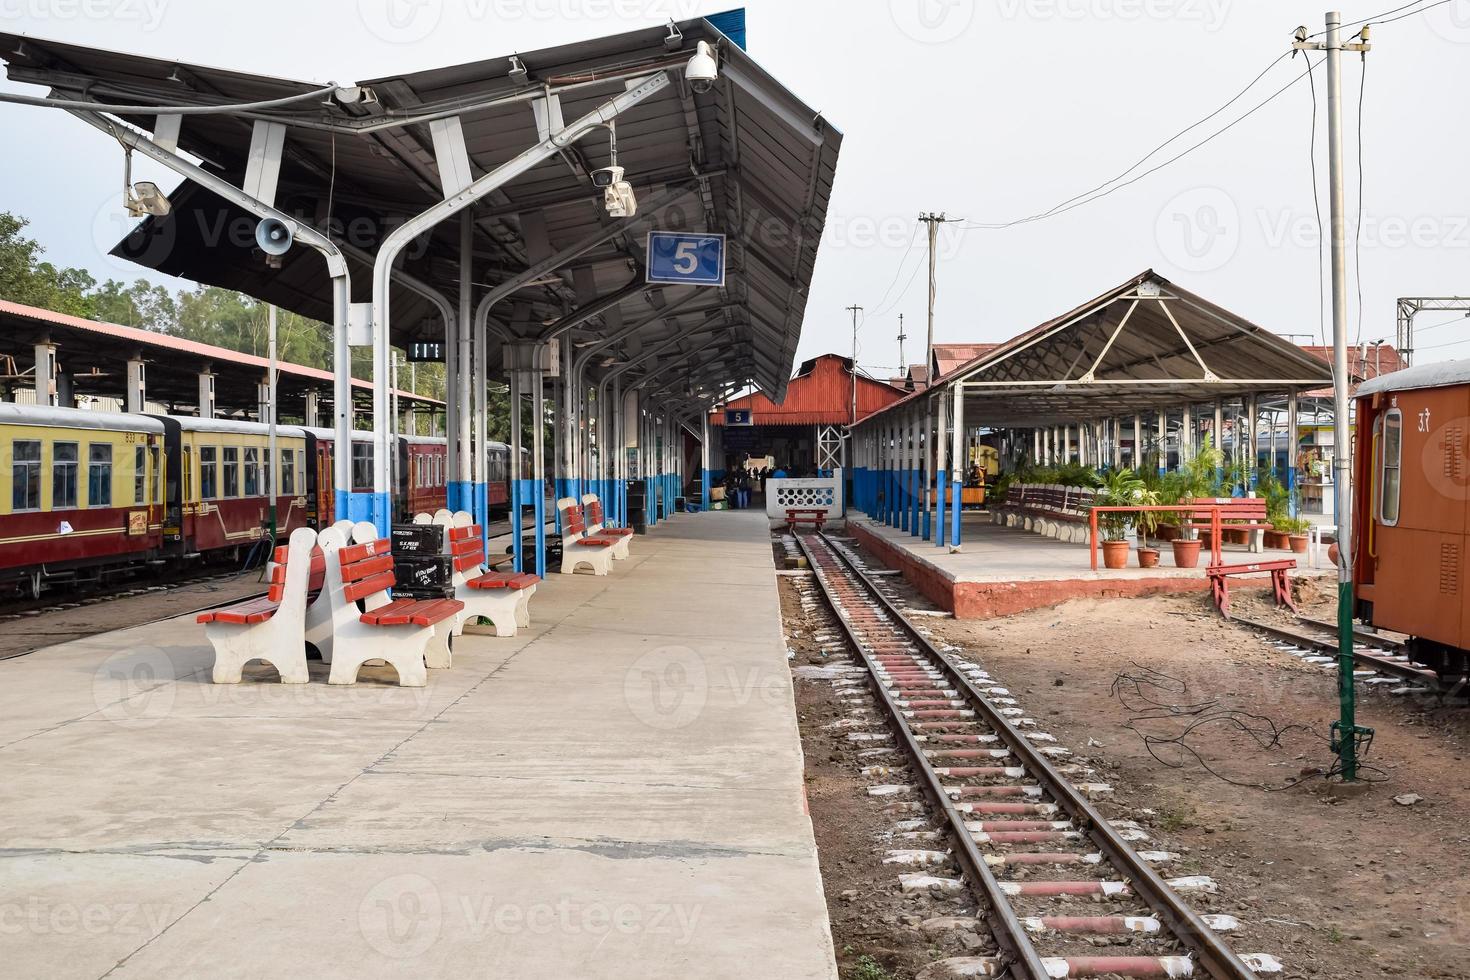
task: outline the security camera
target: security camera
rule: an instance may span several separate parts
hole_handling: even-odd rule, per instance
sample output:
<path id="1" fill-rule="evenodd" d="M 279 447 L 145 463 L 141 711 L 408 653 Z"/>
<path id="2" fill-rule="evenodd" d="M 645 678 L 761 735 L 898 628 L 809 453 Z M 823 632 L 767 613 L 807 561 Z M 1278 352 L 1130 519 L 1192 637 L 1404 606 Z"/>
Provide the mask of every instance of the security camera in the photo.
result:
<path id="1" fill-rule="evenodd" d="M 626 217 L 630 218 L 636 215 L 637 206 L 636 199 L 632 186 L 628 181 L 619 179 L 604 189 L 604 205 L 609 217 Z"/>
<path id="2" fill-rule="evenodd" d="M 596 169 L 591 172 L 591 177 L 593 185 L 600 188 L 609 188 L 624 178 L 624 167 L 614 165 Z"/>
<path id="3" fill-rule="evenodd" d="M 685 76 L 693 92 L 703 94 L 711 90 L 718 76 L 718 66 L 713 47 L 707 42 L 699 40 L 696 52 L 687 62 Z"/>

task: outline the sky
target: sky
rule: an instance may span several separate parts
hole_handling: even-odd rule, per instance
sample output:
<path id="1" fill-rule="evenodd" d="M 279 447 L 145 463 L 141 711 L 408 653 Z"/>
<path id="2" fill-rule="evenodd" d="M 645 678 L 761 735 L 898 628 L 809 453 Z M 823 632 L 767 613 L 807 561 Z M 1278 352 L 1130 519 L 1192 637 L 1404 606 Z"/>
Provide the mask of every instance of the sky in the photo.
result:
<path id="1" fill-rule="evenodd" d="M 860 305 L 859 362 L 879 375 L 898 368 L 898 317 L 906 317 L 908 362 L 922 361 L 926 314 L 925 249 L 917 214 L 936 211 L 957 219 L 939 231 L 935 341 L 1000 341 L 1064 311 L 1148 268 L 1271 330 L 1311 343 L 1324 336 L 1318 230 L 1310 166 L 1313 100 L 1305 78 L 1205 145 L 1103 198 L 1047 219 L 999 229 L 981 227 L 1043 212 L 1120 174 L 1165 140 L 1217 109 L 1288 49 L 1295 26 L 1321 31 L 1325 8 L 1295 0 L 748 0 L 748 53 L 845 135 L 831 205 L 809 298 L 799 357 L 852 349 L 851 305 Z M 251 0 L 0 0 L 0 31 L 311 81 L 340 83 L 570 42 L 729 9 L 737 0 Z M 1458 123 L 1470 92 L 1470 0 L 1420 0 L 1425 12 L 1373 28 L 1371 53 L 1343 56 L 1343 119 L 1349 241 L 1349 339 L 1394 342 L 1396 296 L 1470 295 L 1470 133 Z M 119 204 L 120 156 L 101 134 L 58 111 L 0 104 L 0 208 L 24 215 L 52 261 L 87 268 L 100 278 L 137 278 L 141 270 L 105 254 L 128 228 Z M 1242 99 L 1149 160 L 1161 164 L 1234 121 L 1305 71 L 1301 56 L 1278 61 Z M 1470 319 L 1426 312 L 1418 318 L 1417 362 L 1470 356 Z M 1316 70 L 1318 202 L 1326 222 L 1326 78 Z M 1400 7 L 1399 0 L 1342 0 L 1344 22 Z M 177 180 L 142 160 L 133 175 L 172 186 Z M 0 91 L 38 91 L 2 81 Z"/>

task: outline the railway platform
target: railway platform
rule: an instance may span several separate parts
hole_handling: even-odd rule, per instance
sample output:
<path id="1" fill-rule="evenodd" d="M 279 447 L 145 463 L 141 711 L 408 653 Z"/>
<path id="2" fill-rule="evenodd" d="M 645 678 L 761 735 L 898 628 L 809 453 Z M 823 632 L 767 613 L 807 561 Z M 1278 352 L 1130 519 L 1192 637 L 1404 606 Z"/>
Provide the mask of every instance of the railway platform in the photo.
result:
<path id="1" fill-rule="evenodd" d="M 787 978 L 836 977 L 814 840 L 804 801 L 801 751 L 764 514 L 726 512 L 670 519 L 642 537 L 609 577 L 552 575 L 535 597 L 532 627 L 510 639 L 468 635 L 456 644 L 454 668 L 432 671 L 426 689 L 399 688 L 390 677 L 330 688 L 318 663 L 308 685 L 281 686 L 268 671 L 236 686 L 209 683 L 210 648 L 192 617 L 100 635 L 0 664 L 9 698 L 0 733 L 5 779 L 0 795 L 0 938 L 8 975 L 62 977 L 452 976 L 714 978 L 748 976 L 753 967 Z"/>
<path id="2" fill-rule="evenodd" d="M 902 569 L 904 576 L 930 599 L 959 618 L 986 618 L 1017 613 L 1078 598 L 1108 598 L 1210 590 L 1204 567 L 1208 562 L 1208 551 L 1196 569 L 1173 568 L 1167 542 L 1159 567 L 1140 569 L 1132 555 L 1127 569 L 1092 571 L 1087 544 L 1065 543 L 1023 529 L 994 526 L 987 512 L 968 511 L 963 513 L 962 548 L 958 553 L 936 547 L 935 542 L 880 523 L 859 512 L 850 513 L 848 525 L 856 539 L 891 567 Z M 1292 574 L 1300 577 L 1333 576 L 1324 547 L 1314 568 L 1306 556 L 1282 551 L 1267 552 L 1265 558 L 1296 558 L 1299 566 Z M 1244 547 L 1225 545 L 1226 562 L 1253 560 Z M 1269 584 L 1269 575 L 1247 577 L 1248 582 Z"/>

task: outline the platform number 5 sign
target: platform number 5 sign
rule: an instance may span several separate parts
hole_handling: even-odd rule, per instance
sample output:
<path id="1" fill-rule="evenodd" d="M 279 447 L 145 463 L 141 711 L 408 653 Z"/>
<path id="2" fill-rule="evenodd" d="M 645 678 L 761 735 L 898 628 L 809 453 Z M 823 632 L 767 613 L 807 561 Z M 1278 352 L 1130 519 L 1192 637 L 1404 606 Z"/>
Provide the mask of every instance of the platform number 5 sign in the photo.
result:
<path id="1" fill-rule="evenodd" d="M 646 281 L 652 283 L 723 286 L 725 275 L 725 235 L 685 232 L 649 231 L 648 235 L 647 252 L 648 257 Z"/>

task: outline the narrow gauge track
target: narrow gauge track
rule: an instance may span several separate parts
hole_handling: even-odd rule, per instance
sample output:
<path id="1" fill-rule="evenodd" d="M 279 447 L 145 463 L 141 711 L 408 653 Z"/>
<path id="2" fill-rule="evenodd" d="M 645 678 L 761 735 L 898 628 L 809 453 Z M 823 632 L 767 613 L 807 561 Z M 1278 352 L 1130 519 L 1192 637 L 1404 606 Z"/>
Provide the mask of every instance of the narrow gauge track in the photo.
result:
<path id="1" fill-rule="evenodd" d="M 1353 660 L 1363 669 L 1354 671 L 1357 681 L 1373 685 L 1404 681 L 1426 685 L 1432 691 L 1447 691 L 1451 689 L 1434 671 L 1415 664 L 1406 655 L 1403 643 L 1355 627 Z M 1335 671 L 1338 647 L 1337 626 L 1297 616 L 1297 629 L 1290 629 L 1235 616 L 1233 621 L 1271 637 L 1308 663 Z"/>
<path id="2" fill-rule="evenodd" d="M 1229 916 L 1200 916 L 1180 896 L 1177 890 L 1214 887 L 1207 877 L 1166 880 L 1148 863 L 1174 858 L 1165 852 L 1136 852 L 1128 842 L 1148 839 L 1137 825 L 1111 825 L 1094 807 L 1086 794 L 1107 792 L 1104 784 L 1072 783 L 1067 776 L 1088 774 L 1085 766 L 1052 764 L 1068 750 L 1032 744 L 1049 740 L 977 664 L 948 659 L 891 604 L 869 577 L 824 533 L 796 536 L 826 600 L 867 672 L 869 683 L 933 813 L 942 814 L 943 830 L 917 830 L 911 840 L 951 841 L 951 850 L 893 852 L 898 859 L 930 869 L 956 864 L 970 888 L 983 901 L 1000 956 L 947 960 L 956 975 L 1020 978 L 1024 980 L 1085 976 L 1174 977 L 1205 975 L 1222 980 L 1239 980 L 1282 970 L 1270 955 L 1237 956 L 1217 933 L 1239 925 Z M 1034 910 L 1077 900 L 1108 903 L 1109 915 L 1055 915 Z M 1098 956 L 1091 940 L 1128 946 L 1122 954 Z M 1160 953 L 1161 940 L 1181 943 L 1188 955 Z M 907 820 L 903 826 L 918 829 L 926 824 Z"/>

